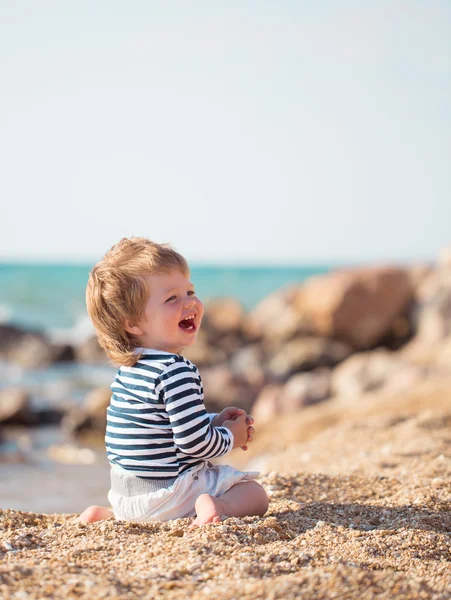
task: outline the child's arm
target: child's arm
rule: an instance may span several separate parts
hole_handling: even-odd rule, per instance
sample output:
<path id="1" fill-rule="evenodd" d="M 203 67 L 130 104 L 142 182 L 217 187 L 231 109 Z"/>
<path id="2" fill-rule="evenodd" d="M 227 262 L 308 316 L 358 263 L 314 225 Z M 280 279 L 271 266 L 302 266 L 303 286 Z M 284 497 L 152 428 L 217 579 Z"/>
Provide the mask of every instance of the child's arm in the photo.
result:
<path id="1" fill-rule="evenodd" d="M 182 360 L 169 365 L 159 377 L 156 387 L 156 392 L 162 396 L 170 422 L 172 426 L 174 443 L 180 451 L 190 456 L 208 459 L 223 456 L 234 447 L 234 428 L 239 434 L 238 427 L 230 428 L 224 426 L 215 428 L 211 423 L 204 405 L 202 384 L 198 372 Z"/>

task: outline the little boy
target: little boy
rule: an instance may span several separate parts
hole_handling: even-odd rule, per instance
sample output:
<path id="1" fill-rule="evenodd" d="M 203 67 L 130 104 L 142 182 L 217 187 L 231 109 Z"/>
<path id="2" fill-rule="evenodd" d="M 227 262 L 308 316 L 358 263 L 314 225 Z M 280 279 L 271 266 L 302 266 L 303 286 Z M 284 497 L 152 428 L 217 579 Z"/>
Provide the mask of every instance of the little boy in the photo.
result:
<path id="1" fill-rule="evenodd" d="M 241 472 L 227 465 L 212 465 L 208 459 L 223 456 L 234 448 L 247 449 L 246 443 L 252 441 L 253 419 L 236 407 L 230 407 L 215 415 L 207 413 L 204 406 L 202 382 L 197 367 L 181 355 L 182 350 L 196 341 L 203 314 L 203 305 L 196 295 L 189 277 L 189 269 L 185 259 L 167 245 L 156 244 L 144 238 L 124 238 L 109 251 L 90 273 L 87 289 L 87 307 L 101 345 L 110 359 L 121 366 L 111 387 L 112 397 L 107 413 L 106 447 L 111 469 L 111 487 L 108 497 L 114 511 L 93 505 L 82 513 L 79 520 L 89 522 L 110 518 L 139 521 L 164 520 L 195 516 L 193 527 L 219 521 L 221 516 L 264 515 L 268 506 L 268 498 L 262 486 L 253 480 L 257 474 Z"/>

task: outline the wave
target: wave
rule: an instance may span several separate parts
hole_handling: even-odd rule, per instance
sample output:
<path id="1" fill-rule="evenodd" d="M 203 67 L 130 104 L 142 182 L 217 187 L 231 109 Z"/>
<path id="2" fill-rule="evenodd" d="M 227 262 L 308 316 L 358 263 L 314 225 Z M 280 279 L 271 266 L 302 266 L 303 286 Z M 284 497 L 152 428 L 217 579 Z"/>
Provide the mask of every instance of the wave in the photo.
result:
<path id="1" fill-rule="evenodd" d="M 85 314 L 78 317 L 78 318 L 73 326 L 69 328 L 52 328 L 47 332 L 53 343 L 64 343 L 76 345 L 82 343 L 96 333 L 89 317 Z"/>
<path id="2" fill-rule="evenodd" d="M 0 323 L 7 323 L 11 319 L 12 313 L 12 308 L 7 304 L 0 304 Z"/>

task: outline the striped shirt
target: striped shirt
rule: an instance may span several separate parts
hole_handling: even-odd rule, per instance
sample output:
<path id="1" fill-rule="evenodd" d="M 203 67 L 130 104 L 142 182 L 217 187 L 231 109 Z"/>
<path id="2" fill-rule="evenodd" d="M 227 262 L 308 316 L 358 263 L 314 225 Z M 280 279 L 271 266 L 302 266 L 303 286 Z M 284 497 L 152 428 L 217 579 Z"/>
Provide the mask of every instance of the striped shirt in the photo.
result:
<path id="1" fill-rule="evenodd" d="M 140 360 L 131 367 L 120 367 L 111 386 L 112 396 L 107 412 L 106 445 L 108 459 L 112 468 L 126 470 L 129 474 L 143 478 L 164 479 L 175 477 L 206 460 L 224 455 L 233 448 L 233 433 L 225 427 L 213 427 L 210 422 L 214 416 L 207 413 L 204 404 L 202 381 L 197 367 L 184 357 L 170 353 L 146 348 Z"/>

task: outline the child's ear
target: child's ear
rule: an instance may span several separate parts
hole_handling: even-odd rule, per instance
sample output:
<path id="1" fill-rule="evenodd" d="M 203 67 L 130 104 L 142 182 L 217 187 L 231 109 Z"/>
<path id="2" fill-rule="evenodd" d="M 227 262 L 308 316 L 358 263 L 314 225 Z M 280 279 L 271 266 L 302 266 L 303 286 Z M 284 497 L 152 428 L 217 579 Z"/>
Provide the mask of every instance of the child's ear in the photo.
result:
<path id="1" fill-rule="evenodd" d="M 139 336 L 143 335 L 143 331 L 140 326 L 135 323 L 129 319 L 126 319 L 124 323 L 124 327 L 127 332 L 134 335 Z"/>

